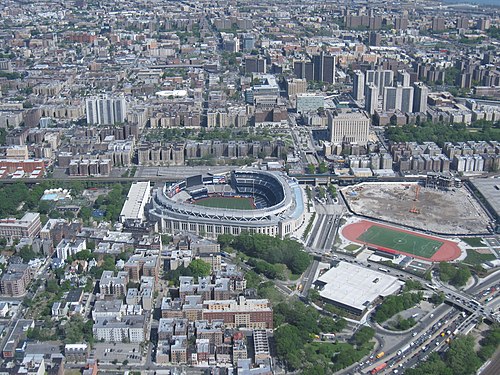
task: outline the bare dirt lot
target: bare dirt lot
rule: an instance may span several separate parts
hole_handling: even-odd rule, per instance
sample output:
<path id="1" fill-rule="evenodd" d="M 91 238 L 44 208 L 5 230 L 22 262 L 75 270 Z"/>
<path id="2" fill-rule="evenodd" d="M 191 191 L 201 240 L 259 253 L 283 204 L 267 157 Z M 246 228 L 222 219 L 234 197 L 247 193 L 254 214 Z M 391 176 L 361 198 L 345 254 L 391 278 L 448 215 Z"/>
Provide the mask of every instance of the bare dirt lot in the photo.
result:
<path id="1" fill-rule="evenodd" d="M 446 192 L 428 188 L 420 187 L 416 200 L 417 184 L 394 184 L 366 183 L 341 189 L 342 190 L 353 211 L 357 213 L 390 221 L 397 224 L 408 225 L 422 229 L 451 234 L 462 233 L 485 233 L 488 222 L 488 216 L 465 188 L 458 188 L 453 191 Z"/>

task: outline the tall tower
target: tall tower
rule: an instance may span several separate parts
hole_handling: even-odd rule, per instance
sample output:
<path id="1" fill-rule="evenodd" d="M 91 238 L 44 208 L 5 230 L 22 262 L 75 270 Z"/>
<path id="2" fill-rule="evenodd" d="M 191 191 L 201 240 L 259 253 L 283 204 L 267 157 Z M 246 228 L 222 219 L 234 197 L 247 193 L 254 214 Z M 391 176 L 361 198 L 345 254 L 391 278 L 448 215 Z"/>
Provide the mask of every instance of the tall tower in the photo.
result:
<path id="1" fill-rule="evenodd" d="M 364 83 L 365 77 L 363 72 L 359 70 L 355 70 L 354 72 L 353 83 L 353 98 L 356 100 L 360 100 L 364 99 Z"/>
<path id="2" fill-rule="evenodd" d="M 373 83 L 367 84 L 366 91 L 365 110 L 371 115 L 373 115 L 378 107 L 378 90 L 377 86 Z"/>
<path id="3" fill-rule="evenodd" d="M 421 82 L 415 82 L 414 85 L 413 111 L 414 112 L 416 113 L 421 112 L 426 112 L 427 110 L 427 100 L 429 91 L 428 87 Z"/>
<path id="4" fill-rule="evenodd" d="M 405 113 L 411 113 L 413 110 L 414 92 L 414 88 L 410 86 L 402 86 L 400 90 L 401 90 L 401 95 L 400 110 Z"/>

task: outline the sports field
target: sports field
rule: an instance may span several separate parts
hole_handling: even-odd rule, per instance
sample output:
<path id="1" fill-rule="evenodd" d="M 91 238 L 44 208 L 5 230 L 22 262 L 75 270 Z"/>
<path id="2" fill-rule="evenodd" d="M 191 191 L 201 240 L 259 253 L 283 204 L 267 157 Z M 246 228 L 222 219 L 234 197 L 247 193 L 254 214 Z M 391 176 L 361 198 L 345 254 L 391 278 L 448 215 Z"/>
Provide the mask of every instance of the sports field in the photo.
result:
<path id="1" fill-rule="evenodd" d="M 251 210 L 255 209 L 254 203 L 252 198 L 232 197 L 210 197 L 195 201 L 195 204 L 207 207 L 218 208 L 232 209 L 243 210 Z"/>
<path id="2" fill-rule="evenodd" d="M 460 248 L 456 242 L 450 240 L 424 234 L 364 220 L 347 225 L 342 228 L 341 233 L 343 237 L 350 241 L 364 244 L 389 253 L 399 253 L 422 259 L 429 260 L 434 262 L 451 261 L 459 257 L 462 252 Z"/>
<path id="3" fill-rule="evenodd" d="M 370 227 L 357 238 L 361 241 L 379 246 L 400 251 L 422 257 L 427 258 L 431 258 L 443 244 L 443 242 L 405 232 L 393 230 L 389 228 L 374 225 Z"/>

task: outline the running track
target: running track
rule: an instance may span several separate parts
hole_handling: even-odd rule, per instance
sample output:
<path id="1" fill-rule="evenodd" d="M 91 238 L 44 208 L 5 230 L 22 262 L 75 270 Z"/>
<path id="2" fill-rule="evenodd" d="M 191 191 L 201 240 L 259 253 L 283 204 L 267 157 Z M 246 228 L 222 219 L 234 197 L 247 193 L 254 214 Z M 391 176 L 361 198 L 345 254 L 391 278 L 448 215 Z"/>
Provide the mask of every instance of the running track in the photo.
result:
<path id="1" fill-rule="evenodd" d="M 415 258 L 437 262 L 452 261 L 459 257 L 461 253 L 461 250 L 455 242 L 436 237 L 425 235 L 419 233 L 401 229 L 390 226 L 363 220 L 352 224 L 349 224 L 343 228 L 341 232 L 344 237 L 350 241 L 364 244 L 387 252 L 407 255 Z M 431 258 L 427 258 L 389 248 L 385 248 L 377 245 L 362 241 L 358 239 L 366 230 L 373 226 L 384 227 L 392 230 L 410 234 L 425 238 L 443 242 L 443 244 Z"/>

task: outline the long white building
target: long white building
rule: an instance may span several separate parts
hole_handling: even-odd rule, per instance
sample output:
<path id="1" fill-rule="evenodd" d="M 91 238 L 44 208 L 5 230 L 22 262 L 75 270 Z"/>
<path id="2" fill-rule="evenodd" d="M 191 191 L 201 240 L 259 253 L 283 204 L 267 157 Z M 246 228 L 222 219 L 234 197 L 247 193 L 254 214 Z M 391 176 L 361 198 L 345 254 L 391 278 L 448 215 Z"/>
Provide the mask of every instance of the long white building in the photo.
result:
<path id="1" fill-rule="evenodd" d="M 121 211 L 120 216 L 120 221 L 123 223 L 127 221 L 132 221 L 136 223 L 144 222 L 145 216 L 145 205 L 149 202 L 151 195 L 151 190 L 150 181 L 144 182 L 136 182 L 132 184 L 128 193 L 127 198 Z"/>

